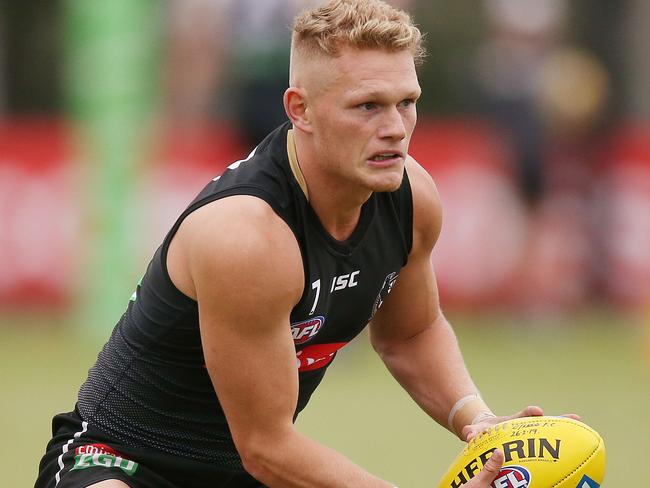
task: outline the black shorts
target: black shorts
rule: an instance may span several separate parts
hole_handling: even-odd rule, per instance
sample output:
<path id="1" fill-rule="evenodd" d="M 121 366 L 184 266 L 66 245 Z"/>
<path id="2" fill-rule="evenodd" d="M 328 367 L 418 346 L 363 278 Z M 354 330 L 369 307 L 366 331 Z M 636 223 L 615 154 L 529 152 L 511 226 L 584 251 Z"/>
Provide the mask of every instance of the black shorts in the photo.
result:
<path id="1" fill-rule="evenodd" d="M 263 488 L 262 484 L 246 473 L 235 473 L 217 468 L 212 465 L 150 449 L 131 448 L 113 440 L 81 419 L 77 411 L 54 416 L 52 427 L 53 436 L 40 463 L 38 478 L 34 488 L 84 488 L 94 483 L 110 479 L 122 481 L 132 488 L 204 488 L 208 486 L 216 488 Z"/>

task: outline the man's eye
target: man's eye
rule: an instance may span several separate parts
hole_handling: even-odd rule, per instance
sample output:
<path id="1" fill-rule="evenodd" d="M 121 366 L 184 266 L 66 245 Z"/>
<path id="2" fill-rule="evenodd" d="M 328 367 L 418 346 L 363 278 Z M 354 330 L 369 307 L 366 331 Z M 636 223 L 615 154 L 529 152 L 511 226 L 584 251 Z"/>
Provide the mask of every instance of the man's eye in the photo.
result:
<path id="1" fill-rule="evenodd" d="M 401 102 L 401 106 L 406 108 L 410 106 L 415 104 L 415 100 L 411 99 L 406 99 Z"/>
<path id="2" fill-rule="evenodd" d="M 372 102 L 366 102 L 359 105 L 360 108 L 366 111 L 370 111 L 375 109 L 376 108 L 376 104 Z"/>

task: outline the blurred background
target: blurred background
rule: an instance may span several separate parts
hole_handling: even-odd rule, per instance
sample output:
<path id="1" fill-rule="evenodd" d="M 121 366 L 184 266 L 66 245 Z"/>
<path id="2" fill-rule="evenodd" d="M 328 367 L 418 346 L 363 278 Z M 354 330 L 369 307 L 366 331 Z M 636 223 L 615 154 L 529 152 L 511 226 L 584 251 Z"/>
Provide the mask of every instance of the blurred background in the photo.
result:
<path id="1" fill-rule="evenodd" d="M 425 34 L 429 57 L 419 73 L 423 94 L 410 152 L 435 178 L 446 210 L 443 232 L 433 256 L 444 308 L 456 328 L 469 365 L 488 402 L 499 412 L 514 412 L 530 402 L 543 405 L 548 413 L 578 412 L 605 437 L 610 457 L 606 486 L 633 486 L 642 473 L 650 474 L 641 453 L 650 451 L 650 152 L 650 2 L 640 0 L 403 0 L 391 2 L 410 11 Z M 8 440 L 0 448 L 8 486 L 32 486 L 53 413 L 72 409 L 76 391 L 170 225 L 204 184 L 258 143 L 264 135 L 285 120 L 281 100 L 286 87 L 291 18 L 316 0 L 52 0 L 48 1 L 0 1 L 0 425 Z M 362 336 L 344 351 L 297 425 L 399 486 L 432 486 L 462 445 L 424 417 L 387 375 Z"/>

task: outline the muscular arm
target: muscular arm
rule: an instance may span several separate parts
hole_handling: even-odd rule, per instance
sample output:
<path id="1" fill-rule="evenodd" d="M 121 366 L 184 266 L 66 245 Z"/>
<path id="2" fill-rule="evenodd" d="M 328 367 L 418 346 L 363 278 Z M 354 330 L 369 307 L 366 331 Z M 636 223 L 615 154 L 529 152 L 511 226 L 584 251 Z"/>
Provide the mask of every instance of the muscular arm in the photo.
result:
<path id="1" fill-rule="evenodd" d="M 300 252 L 292 232 L 263 201 L 249 196 L 235 196 L 208 205 L 189 215 L 170 246 L 168 265 L 172 279 L 182 291 L 198 300 L 201 334 L 207 367 L 246 470 L 268 487 L 388 487 L 393 486 L 369 474 L 338 453 L 302 435 L 295 430 L 292 421 L 298 397 L 298 375 L 295 352 L 289 324 L 291 310 L 301 297 L 304 280 Z"/>
<path id="2" fill-rule="evenodd" d="M 392 374 L 425 412 L 443 426 L 447 427 L 448 416 L 454 404 L 461 398 L 479 393 L 466 368 L 453 331 L 440 309 L 436 281 L 430 258 L 431 252 L 441 229 L 441 210 L 438 194 L 430 177 L 415 161 L 409 160 L 407 167 L 412 187 L 414 206 L 414 217 L 413 246 L 408 263 L 403 269 L 393 290 L 374 319 L 370 327 L 372 344 Z M 455 414 L 452 431 L 457 434 L 481 412 L 490 412 L 481 399 L 474 398 Z"/>

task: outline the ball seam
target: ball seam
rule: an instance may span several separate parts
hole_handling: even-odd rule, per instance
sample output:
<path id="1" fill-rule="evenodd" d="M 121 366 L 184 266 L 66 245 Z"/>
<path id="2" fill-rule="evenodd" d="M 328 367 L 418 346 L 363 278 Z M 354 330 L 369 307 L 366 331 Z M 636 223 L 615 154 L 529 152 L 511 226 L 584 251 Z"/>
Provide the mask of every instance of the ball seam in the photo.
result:
<path id="1" fill-rule="evenodd" d="M 603 443 L 602 439 L 597 433 L 596 436 L 598 443 L 589 456 L 580 463 L 574 470 L 569 473 L 563 478 L 553 485 L 553 488 L 559 487 L 563 483 L 577 472 L 594 457 Z M 595 434 L 595 431 L 579 422 L 575 421 L 576 422 L 570 422 L 582 428 L 591 434 Z"/>

